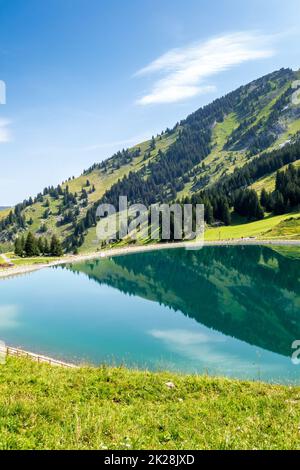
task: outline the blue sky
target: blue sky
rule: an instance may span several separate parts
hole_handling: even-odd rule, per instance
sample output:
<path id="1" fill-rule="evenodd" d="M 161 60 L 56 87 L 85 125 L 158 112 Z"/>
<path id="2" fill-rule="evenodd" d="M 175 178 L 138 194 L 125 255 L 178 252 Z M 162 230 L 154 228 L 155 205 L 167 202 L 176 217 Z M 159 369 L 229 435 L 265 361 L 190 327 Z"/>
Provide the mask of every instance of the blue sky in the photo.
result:
<path id="1" fill-rule="evenodd" d="M 300 0 L 227 0 L 221 1 L 203 0 L 35 0 L 0 0 L 0 79 L 7 83 L 6 105 L 0 105 L 0 206 L 13 204 L 51 184 L 55 185 L 69 176 L 80 174 L 83 169 L 111 155 L 114 151 L 141 141 L 174 124 L 199 107 L 251 80 L 282 67 L 299 68 Z"/>

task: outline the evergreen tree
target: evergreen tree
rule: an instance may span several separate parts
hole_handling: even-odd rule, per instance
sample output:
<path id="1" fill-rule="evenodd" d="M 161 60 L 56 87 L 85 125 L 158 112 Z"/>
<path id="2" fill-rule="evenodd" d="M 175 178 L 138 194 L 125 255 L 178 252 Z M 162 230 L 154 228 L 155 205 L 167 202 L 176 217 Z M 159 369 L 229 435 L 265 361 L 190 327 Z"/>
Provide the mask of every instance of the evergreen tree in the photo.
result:
<path id="1" fill-rule="evenodd" d="M 222 201 L 220 210 L 221 214 L 221 219 L 224 223 L 225 225 L 229 226 L 231 223 L 231 216 L 229 206 L 227 201 L 225 200 L 223 201 Z"/>
<path id="2" fill-rule="evenodd" d="M 47 241 L 45 237 L 39 237 L 37 242 L 38 246 L 38 247 L 40 254 L 46 255 L 47 254 L 46 247 Z"/>
<path id="3" fill-rule="evenodd" d="M 47 239 L 45 237 L 44 242 L 44 253 L 45 255 L 49 255 L 50 253 L 50 249 L 49 244 Z"/>
<path id="4" fill-rule="evenodd" d="M 267 210 L 271 209 L 270 208 L 270 194 L 265 190 L 267 189 L 263 188 L 261 193 L 260 200 L 261 206 Z"/>
<path id="5" fill-rule="evenodd" d="M 205 208 L 205 220 L 209 225 L 213 223 L 214 222 L 213 209 L 212 205 L 211 205 L 210 201 L 207 201 L 204 206 Z"/>
<path id="6" fill-rule="evenodd" d="M 34 236 L 31 232 L 29 232 L 26 239 L 25 244 L 24 250 L 27 257 L 30 257 L 39 255 L 39 251 L 36 238 Z"/>
<path id="7" fill-rule="evenodd" d="M 151 140 L 151 142 L 150 147 L 151 151 L 155 149 L 156 148 L 156 144 L 154 136 L 153 136 Z"/>
<path id="8" fill-rule="evenodd" d="M 242 216 L 246 216 L 249 220 L 253 219 L 256 220 L 261 220 L 264 216 L 264 212 L 258 198 L 257 193 L 253 190 L 245 189 L 247 190 L 241 190 L 237 192 L 235 197 L 234 206 L 235 212 Z"/>
<path id="9" fill-rule="evenodd" d="M 21 240 L 22 252 L 22 256 L 24 256 L 25 244 L 25 237 L 26 236 L 22 235 Z"/>
<path id="10" fill-rule="evenodd" d="M 275 191 L 272 195 L 272 204 L 274 212 L 277 215 L 284 214 L 285 210 L 284 198 L 283 197 L 282 193 L 279 191 Z"/>
<path id="11" fill-rule="evenodd" d="M 63 251 L 62 246 L 56 235 L 53 235 L 51 240 L 50 251 L 51 255 L 54 256 L 61 256 L 63 255 Z"/>
<path id="12" fill-rule="evenodd" d="M 14 253 L 18 256 L 22 257 L 23 255 L 23 251 L 24 247 L 22 242 L 22 238 L 21 237 L 17 237 L 15 241 L 14 248 Z"/>

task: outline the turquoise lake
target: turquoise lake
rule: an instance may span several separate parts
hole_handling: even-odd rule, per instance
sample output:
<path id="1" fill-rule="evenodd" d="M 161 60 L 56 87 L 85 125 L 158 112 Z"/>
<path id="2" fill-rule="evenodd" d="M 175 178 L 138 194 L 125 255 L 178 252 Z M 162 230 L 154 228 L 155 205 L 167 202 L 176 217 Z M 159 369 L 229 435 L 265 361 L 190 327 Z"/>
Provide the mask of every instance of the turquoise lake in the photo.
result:
<path id="1" fill-rule="evenodd" d="M 78 264 L 46 269 L 22 276 L 0 281 L 0 339 L 10 345 L 64 360 L 81 363 L 123 365 L 136 368 L 177 371 L 185 373 L 204 373 L 238 378 L 288 383 L 300 383 L 300 366 L 294 366 L 291 360 L 293 342 L 300 339 L 300 250 L 269 247 L 208 247 L 198 251 L 174 249 L 121 256 Z"/>

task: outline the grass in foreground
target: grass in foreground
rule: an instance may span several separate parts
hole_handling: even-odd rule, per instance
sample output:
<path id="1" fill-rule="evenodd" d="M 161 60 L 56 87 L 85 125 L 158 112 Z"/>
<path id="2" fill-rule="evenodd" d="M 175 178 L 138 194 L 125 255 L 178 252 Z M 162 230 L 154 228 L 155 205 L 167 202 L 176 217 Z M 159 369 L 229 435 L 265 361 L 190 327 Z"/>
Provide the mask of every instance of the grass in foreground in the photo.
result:
<path id="1" fill-rule="evenodd" d="M 9 358 L 7 364 L 0 367 L 0 449 L 9 449 L 165 449 L 299 449 L 300 399 L 300 388 L 285 387 L 204 377 L 183 376 L 167 373 L 150 373 L 108 368 L 68 370 L 38 364 L 26 359 Z M 164 384 L 171 380 L 177 388 L 170 389 Z"/>

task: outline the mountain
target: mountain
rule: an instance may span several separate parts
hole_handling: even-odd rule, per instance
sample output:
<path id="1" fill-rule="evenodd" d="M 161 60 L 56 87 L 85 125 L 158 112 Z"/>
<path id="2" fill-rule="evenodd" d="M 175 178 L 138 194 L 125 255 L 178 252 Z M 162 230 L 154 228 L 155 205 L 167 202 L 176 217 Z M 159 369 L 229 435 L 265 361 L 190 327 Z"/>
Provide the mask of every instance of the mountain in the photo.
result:
<path id="1" fill-rule="evenodd" d="M 208 209 L 206 215 L 208 223 L 222 222 L 229 225 L 234 214 L 251 219 L 263 218 L 263 214 L 256 193 L 260 196 L 262 188 L 270 190 L 264 211 L 280 213 L 295 209 L 299 201 L 297 191 L 300 174 L 291 172 L 284 178 L 291 189 L 288 194 L 283 190 L 283 182 L 278 181 L 277 171 L 286 169 L 291 162 L 300 167 L 299 135 L 300 131 L 300 106 L 293 102 L 293 82 L 300 79 L 300 73 L 287 69 L 282 69 L 243 86 L 197 111 L 159 135 L 130 149 L 120 151 L 104 162 L 94 164 L 78 178 L 73 177 L 54 188 L 46 188 L 35 197 L 18 204 L 10 214 L 0 211 L 0 244 L 12 243 L 18 234 L 30 231 L 49 237 L 54 233 L 62 240 L 67 251 L 79 248 L 84 251 L 94 249 L 96 210 L 99 202 L 108 202 L 117 205 L 119 195 L 127 195 L 130 203 L 141 202 L 147 205 L 152 203 L 186 199 L 195 202 L 205 202 Z"/>

